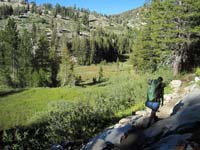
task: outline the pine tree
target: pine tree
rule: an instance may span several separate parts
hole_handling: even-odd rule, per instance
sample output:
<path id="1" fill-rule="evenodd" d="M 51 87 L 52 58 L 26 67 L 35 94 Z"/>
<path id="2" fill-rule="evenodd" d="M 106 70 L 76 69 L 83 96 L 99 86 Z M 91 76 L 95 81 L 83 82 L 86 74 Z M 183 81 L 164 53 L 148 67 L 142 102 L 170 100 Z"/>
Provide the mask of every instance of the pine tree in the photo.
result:
<path id="1" fill-rule="evenodd" d="M 84 25 L 89 26 L 89 15 L 86 11 L 83 16 L 82 21 Z"/>
<path id="2" fill-rule="evenodd" d="M 199 61 L 193 61 L 199 59 L 198 55 L 199 53 L 199 49 L 197 45 L 199 44 L 199 25 L 200 27 L 199 15 L 200 9 L 198 4 L 200 3 L 198 0 L 164 0 L 166 1 L 159 0 L 154 0 L 146 6 L 147 13 L 145 17 L 146 26 L 143 27 L 139 35 L 133 48 L 133 59 L 134 66 L 137 66 L 139 68 L 151 68 L 152 66 L 156 69 L 159 64 L 165 64 L 169 63 L 170 58 L 172 60 L 174 75 L 184 70 L 187 70 L 191 68 Z"/>
<path id="3" fill-rule="evenodd" d="M 72 80 L 73 74 L 72 76 L 73 72 L 73 66 L 70 59 L 70 54 L 66 43 L 64 42 L 63 41 L 63 46 L 61 54 L 61 61 L 60 68 L 58 76 L 58 80 L 60 81 L 60 85 L 62 86 L 66 86 L 66 85 L 70 84 L 70 83 Z"/>
<path id="4" fill-rule="evenodd" d="M 49 86 L 50 82 L 50 57 L 49 42 L 45 33 L 44 33 L 40 35 L 38 42 L 38 47 L 35 52 L 35 55 L 33 61 L 33 69 L 38 72 L 40 77 L 39 80 L 39 86 Z"/>
<path id="5" fill-rule="evenodd" d="M 8 67 L 4 64 L 6 64 L 5 55 L 6 51 L 5 53 L 5 42 L 3 41 L 4 39 L 4 33 L 3 32 L 5 31 L 0 30 L 0 83 L 5 84 L 3 85 L 7 85 L 6 80 L 5 72 L 5 68 Z"/>
<path id="6" fill-rule="evenodd" d="M 88 39 L 84 38 L 83 37 L 80 41 L 80 48 L 78 52 L 79 62 L 79 64 L 84 65 L 89 64 L 89 54 L 90 52 L 89 43 Z"/>
<path id="7" fill-rule="evenodd" d="M 193 19 L 199 17 L 199 10 L 200 10 L 198 6 L 199 2 L 198 0 L 168 0 L 164 1 L 158 0 L 154 0 L 152 3 L 152 15 L 151 22 L 152 22 L 151 26 L 153 30 L 151 36 L 153 40 L 153 48 L 158 50 L 162 52 L 164 50 L 172 50 L 172 55 L 173 67 L 174 75 L 184 70 L 188 70 L 192 66 L 191 62 L 194 58 L 192 50 L 194 49 L 191 46 L 196 44 L 196 41 L 199 37 L 198 32 L 194 33 L 194 29 L 199 27 L 199 21 Z"/>
<path id="8" fill-rule="evenodd" d="M 32 76 L 31 78 L 32 65 L 31 60 L 32 62 L 32 47 L 30 37 L 31 37 L 29 33 L 28 34 L 27 30 L 24 30 L 19 42 L 19 51 L 20 55 L 19 62 L 20 66 L 19 67 L 19 81 L 20 87 L 32 86 L 31 85 L 31 80 Z"/>
<path id="9" fill-rule="evenodd" d="M 172 37 L 170 42 L 174 43 L 172 44 L 174 45 L 170 48 L 173 50 L 173 67 L 174 75 L 184 70 L 187 70 L 192 66 L 194 65 L 189 62 L 195 58 L 192 58 L 192 53 L 196 51 L 192 51 L 192 45 L 197 45 L 196 41 L 199 39 L 199 35 L 200 31 L 194 32 L 194 30 L 199 28 L 200 27 L 199 16 L 200 9 L 198 5 L 199 5 L 200 2 L 197 0 L 176 0 L 174 5 L 173 4 L 169 2 L 169 6 L 174 6 L 173 9 L 172 9 L 174 13 L 171 14 L 169 19 L 173 22 L 174 22 L 174 26 L 172 28 L 175 32 L 174 31 L 174 36 Z M 171 29 L 168 31 L 172 33 Z M 198 20 L 193 20 L 196 19 Z"/>
<path id="10" fill-rule="evenodd" d="M 103 67 L 101 66 L 100 65 L 99 72 L 98 82 L 101 82 L 103 77 Z"/>
<path id="11" fill-rule="evenodd" d="M 50 76 L 51 80 L 51 86 L 54 87 L 58 86 L 58 82 L 57 77 L 59 69 L 59 65 L 60 59 L 58 55 L 58 53 L 56 53 L 56 49 L 54 45 L 53 47 L 50 48 L 50 60 L 51 74 L 51 78 Z"/>
<path id="12" fill-rule="evenodd" d="M 95 39 L 94 34 L 91 34 L 90 41 L 90 52 L 91 50 L 89 58 L 89 64 L 91 64 L 95 62 L 94 60 L 95 60 L 96 47 L 96 43 L 94 37 Z"/>
<path id="13" fill-rule="evenodd" d="M 78 36 L 74 36 L 76 37 L 73 37 L 72 42 L 72 55 L 76 57 L 77 57 L 81 56 L 79 55 L 80 47 L 80 40 Z"/>
<path id="14" fill-rule="evenodd" d="M 32 24 L 31 34 L 32 36 L 31 35 L 32 41 L 33 46 L 36 42 L 37 40 L 37 28 L 35 23 Z"/>
<path id="15" fill-rule="evenodd" d="M 13 19 L 9 19 L 7 24 L 3 33 L 3 39 L 4 37 L 3 44 L 5 49 L 4 52 L 5 52 L 4 55 L 5 70 L 5 74 L 7 81 L 8 85 L 13 86 L 11 87 L 15 87 L 18 85 L 18 81 L 19 73 L 18 75 L 19 67 L 19 56 L 18 45 L 19 37 L 17 29 L 17 26 L 14 20 Z"/>
<path id="16" fill-rule="evenodd" d="M 137 32 L 138 34 L 138 35 L 135 41 L 135 43 L 133 43 L 132 50 L 131 60 L 136 71 L 141 70 L 150 70 L 154 71 L 156 67 L 156 59 L 157 55 L 155 55 L 155 52 L 153 48 L 152 50 L 152 45 L 151 30 L 152 32 L 151 25 L 150 15 L 151 16 L 150 10 L 150 6 L 148 5 L 146 5 L 143 9 L 142 21 L 146 22 L 146 25 L 140 28 L 141 29 Z"/>

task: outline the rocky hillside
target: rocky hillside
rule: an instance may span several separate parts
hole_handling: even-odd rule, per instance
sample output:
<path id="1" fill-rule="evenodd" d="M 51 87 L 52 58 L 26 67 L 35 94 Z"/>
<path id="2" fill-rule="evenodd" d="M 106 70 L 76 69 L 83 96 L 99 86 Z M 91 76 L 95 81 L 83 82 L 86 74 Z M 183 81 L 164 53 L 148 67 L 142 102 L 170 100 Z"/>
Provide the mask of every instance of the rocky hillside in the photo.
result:
<path id="1" fill-rule="evenodd" d="M 139 111 L 135 113 L 135 115 L 125 118 L 121 120 L 117 124 L 112 127 L 105 130 L 100 134 L 94 138 L 86 145 L 84 149 L 89 150 L 111 149 L 118 150 L 182 150 L 200 150 L 200 138 L 199 133 L 200 129 L 199 125 L 200 119 L 199 112 L 200 114 L 200 86 L 193 81 L 191 85 L 184 88 L 181 80 L 175 80 L 171 82 L 171 86 L 174 90 L 174 93 L 165 95 L 165 102 L 164 106 L 160 108 L 158 113 L 159 119 L 158 121 L 153 123 L 149 128 L 147 125 L 150 113 L 148 109 L 143 111 Z"/>
<path id="2" fill-rule="evenodd" d="M 102 29 L 108 32 L 119 34 L 123 34 L 126 33 L 128 28 L 134 28 L 140 26 L 140 8 L 133 10 L 117 15 L 108 16 L 82 9 L 69 7 L 65 9 L 70 13 L 64 16 L 61 14 L 56 14 L 52 8 L 48 9 L 44 6 L 36 6 L 35 3 L 29 3 L 25 0 L 12 0 L 9 1 L 5 0 L 0 1 L 0 6 L 7 5 L 12 6 L 14 9 L 22 7 L 24 10 L 18 13 L 20 14 L 9 16 L 17 21 L 19 30 L 24 29 L 31 29 L 33 22 L 37 25 L 41 31 L 46 31 L 47 35 L 50 37 L 53 31 L 52 26 L 56 28 L 58 36 L 65 34 L 70 38 L 77 33 L 81 36 L 89 36 L 91 32 L 95 32 L 97 30 Z M 0 27 L 2 28 L 6 25 L 8 17 L 0 19 Z M 82 22 L 87 17 L 87 23 Z"/>
<path id="3" fill-rule="evenodd" d="M 120 14 L 111 16 L 111 20 L 113 20 L 118 23 L 120 23 L 124 25 L 124 27 L 135 28 L 139 28 L 140 26 L 146 24 L 142 22 L 141 19 L 142 8 L 138 8 L 136 9 L 127 11 Z"/>
<path id="4" fill-rule="evenodd" d="M 14 7 L 20 6 L 24 6 L 24 5 L 28 4 L 27 0 L 1 0 L 0 2 L 0 6 L 3 5 L 10 5 Z"/>

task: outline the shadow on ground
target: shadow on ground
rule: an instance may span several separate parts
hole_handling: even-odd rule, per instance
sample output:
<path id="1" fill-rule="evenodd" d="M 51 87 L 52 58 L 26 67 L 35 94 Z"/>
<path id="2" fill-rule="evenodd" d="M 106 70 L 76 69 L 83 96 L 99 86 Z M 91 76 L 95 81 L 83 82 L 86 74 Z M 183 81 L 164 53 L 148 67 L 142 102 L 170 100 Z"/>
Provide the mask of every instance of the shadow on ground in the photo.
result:
<path id="1" fill-rule="evenodd" d="M 12 89 L 10 90 L 4 90 L 0 91 L 0 97 L 4 97 L 14 94 L 22 92 L 26 90 L 27 89 Z"/>

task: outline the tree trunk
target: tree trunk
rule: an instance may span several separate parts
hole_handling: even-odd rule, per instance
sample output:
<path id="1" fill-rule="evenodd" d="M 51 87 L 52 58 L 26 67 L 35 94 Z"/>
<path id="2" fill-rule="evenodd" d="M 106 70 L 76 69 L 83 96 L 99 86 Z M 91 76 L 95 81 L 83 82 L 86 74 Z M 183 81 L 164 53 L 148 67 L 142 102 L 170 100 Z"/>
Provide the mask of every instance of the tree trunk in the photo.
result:
<path id="1" fill-rule="evenodd" d="M 175 76 L 181 71 L 182 65 L 182 55 L 175 55 L 174 58 L 175 56 L 173 64 L 173 75 Z"/>

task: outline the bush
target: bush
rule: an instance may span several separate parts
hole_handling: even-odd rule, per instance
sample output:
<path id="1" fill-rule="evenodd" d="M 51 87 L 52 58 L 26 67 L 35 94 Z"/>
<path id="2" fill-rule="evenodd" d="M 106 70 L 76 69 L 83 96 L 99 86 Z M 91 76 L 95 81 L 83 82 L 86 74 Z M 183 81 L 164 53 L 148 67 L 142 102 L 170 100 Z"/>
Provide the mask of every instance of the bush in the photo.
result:
<path id="1" fill-rule="evenodd" d="M 30 148 L 39 149 L 49 149 L 52 144 L 59 143 L 63 141 L 76 141 L 76 149 L 80 149 L 81 145 L 85 143 L 96 134 L 103 130 L 106 127 L 116 122 L 117 117 L 115 116 L 120 112 L 124 112 L 134 106 L 138 107 L 134 109 L 144 108 L 142 102 L 146 100 L 147 79 L 157 78 L 158 76 L 162 76 L 165 82 L 168 83 L 172 80 L 173 76 L 172 71 L 168 69 L 161 69 L 153 74 L 145 73 L 147 74 L 142 74 L 134 75 L 129 72 L 125 72 L 109 81 L 111 83 L 102 90 L 98 91 L 93 90 L 92 93 L 88 93 L 88 94 L 82 102 L 76 103 L 70 103 L 62 100 L 55 102 L 49 104 L 48 109 L 49 107 L 46 117 L 42 121 L 40 120 L 38 124 L 27 127 L 18 127 L 5 131 L 3 135 L 3 145 L 4 149 L 26 149 Z M 131 115 L 131 108 L 129 113 Z M 124 113 L 128 115 L 128 112 Z"/>
<path id="2" fill-rule="evenodd" d="M 195 74 L 196 76 L 200 76 L 200 68 L 198 68 L 200 67 L 196 68 Z"/>
<path id="3" fill-rule="evenodd" d="M 78 104 L 68 103 L 64 101 L 59 101 L 59 102 L 51 104 L 51 109 L 49 112 L 48 131 L 46 135 L 47 135 L 48 139 L 50 139 L 51 143 L 60 143 L 63 141 L 78 141 L 80 145 L 88 141 L 95 134 L 99 132 L 104 128 L 106 124 L 108 125 L 112 115 L 111 113 L 106 112 L 105 113 L 106 109 L 100 109 L 98 106 L 96 107 L 91 106 L 89 103 L 80 103 Z"/>

